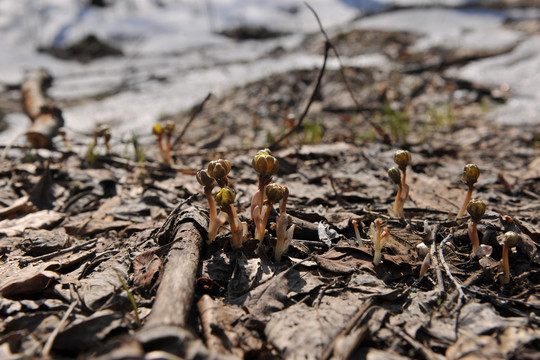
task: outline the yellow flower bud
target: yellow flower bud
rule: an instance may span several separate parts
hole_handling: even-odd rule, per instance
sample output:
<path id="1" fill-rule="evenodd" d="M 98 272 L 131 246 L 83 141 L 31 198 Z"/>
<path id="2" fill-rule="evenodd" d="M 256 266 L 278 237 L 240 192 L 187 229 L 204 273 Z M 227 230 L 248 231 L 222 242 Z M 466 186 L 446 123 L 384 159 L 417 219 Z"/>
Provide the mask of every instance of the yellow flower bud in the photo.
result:
<path id="1" fill-rule="evenodd" d="M 393 157 L 394 162 L 397 164 L 400 170 L 405 170 L 407 166 L 411 161 L 412 157 L 409 151 L 405 150 L 398 150 L 394 152 Z"/>
<path id="2" fill-rule="evenodd" d="M 275 157 L 270 154 L 270 150 L 265 149 L 259 151 L 254 157 L 252 161 L 252 167 L 260 176 L 265 177 L 269 177 L 277 173 L 279 166 L 279 162 Z"/>
<path id="3" fill-rule="evenodd" d="M 207 171 L 209 176 L 215 179 L 219 179 L 223 178 L 227 176 L 231 170 L 231 165 L 229 161 L 227 160 L 220 159 L 212 161 L 208 164 L 208 169 Z"/>
<path id="4" fill-rule="evenodd" d="M 230 187 L 226 186 L 227 187 L 224 187 L 217 193 L 215 198 L 217 202 L 221 207 L 225 207 L 230 205 L 234 203 L 235 199 L 235 193 Z"/>
<path id="5" fill-rule="evenodd" d="M 480 200 L 471 200 L 467 205 L 466 209 L 469 214 L 470 215 L 473 222 L 477 223 L 481 220 L 484 215 L 486 210 L 486 206 L 485 203 Z"/>
<path id="6" fill-rule="evenodd" d="M 163 128 L 161 124 L 157 123 L 152 127 L 152 133 L 157 136 L 161 136 L 163 133 Z"/>
<path id="7" fill-rule="evenodd" d="M 471 187 L 477 182 L 480 174 L 480 171 L 477 165 L 473 164 L 467 164 L 464 168 L 461 181 L 465 184 Z"/>

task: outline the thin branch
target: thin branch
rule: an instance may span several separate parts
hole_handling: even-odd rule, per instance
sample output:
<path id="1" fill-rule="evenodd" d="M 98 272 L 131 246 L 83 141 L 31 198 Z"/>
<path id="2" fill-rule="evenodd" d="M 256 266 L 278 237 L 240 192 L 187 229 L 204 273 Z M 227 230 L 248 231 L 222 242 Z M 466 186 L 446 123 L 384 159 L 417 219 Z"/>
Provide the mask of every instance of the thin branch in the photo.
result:
<path id="1" fill-rule="evenodd" d="M 293 133 L 300 129 L 305 118 L 308 113 L 311 106 L 315 98 L 319 91 L 323 75 L 325 71 L 328 57 L 328 53 L 330 46 L 328 40 L 325 44 L 325 48 L 323 64 L 320 70 L 317 78 L 316 83 L 310 98 L 303 112 L 299 118 L 295 126 L 288 131 L 273 142 L 269 147 L 271 150 L 275 150 L 282 141 Z"/>
<path id="2" fill-rule="evenodd" d="M 54 330 L 50 335 L 45 344 L 41 354 L 43 358 L 48 358 L 54 342 L 58 334 L 64 327 L 66 323 L 68 318 L 74 309 L 77 304 L 77 301 L 73 301 L 62 318 Z"/>
<path id="3" fill-rule="evenodd" d="M 96 243 L 98 239 L 95 238 L 78 245 L 76 245 L 47 254 L 30 259 L 26 260 L 21 258 L 20 263 L 25 265 L 36 262 L 48 260 L 67 253 L 78 251 Z"/>
<path id="4" fill-rule="evenodd" d="M 384 325 L 394 333 L 399 336 L 413 347 L 415 350 L 423 355 L 425 359 L 432 360 L 444 360 L 445 358 L 443 355 L 436 353 L 432 350 L 403 331 L 399 328 L 389 324 Z"/>
<path id="5" fill-rule="evenodd" d="M 443 252 L 444 247 L 446 243 L 452 239 L 453 235 L 449 234 L 440 244 L 439 249 L 439 256 L 447 274 L 454 284 L 459 294 L 458 301 L 456 306 L 453 311 L 459 310 L 463 306 L 462 299 L 467 300 L 467 296 L 463 293 L 462 287 L 459 283 L 453 276 L 450 271 L 449 267 L 445 260 Z"/>
<path id="6" fill-rule="evenodd" d="M 319 26 L 321 32 L 325 38 L 326 42 L 330 47 L 333 51 L 337 58 L 340 66 L 340 73 L 344 81 L 346 87 L 354 103 L 355 103 L 356 111 L 360 113 L 361 107 L 360 103 L 357 99 L 352 90 L 352 88 L 345 73 L 344 66 L 338 51 L 334 44 L 330 40 L 328 35 L 324 29 L 317 13 L 308 3 L 304 1 L 304 3 L 310 10 L 314 15 Z M 388 134 L 377 124 L 368 118 L 364 118 L 382 139 L 385 144 L 391 144 L 391 140 Z"/>
<path id="7" fill-rule="evenodd" d="M 198 114 L 203 110 L 204 106 L 208 100 L 209 100 L 212 95 L 212 93 L 208 93 L 204 100 L 193 108 L 191 112 L 191 116 L 187 123 L 184 126 L 181 132 L 180 133 L 173 142 L 172 144 L 172 148 L 173 148 L 177 147 L 180 143 L 185 133 Z"/>

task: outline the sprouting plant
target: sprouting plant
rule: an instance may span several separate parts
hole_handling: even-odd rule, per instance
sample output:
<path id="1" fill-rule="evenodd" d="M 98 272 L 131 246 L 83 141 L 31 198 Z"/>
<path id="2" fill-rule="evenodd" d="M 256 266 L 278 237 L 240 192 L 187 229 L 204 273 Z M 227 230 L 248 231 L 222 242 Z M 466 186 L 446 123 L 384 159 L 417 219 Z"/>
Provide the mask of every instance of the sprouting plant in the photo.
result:
<path id="1" fill-rule="evenodd" d="M 351 223 L 352 223 L 355 234 L 355 237 L 359 246 L 361 246 L 363 245 L 363 241 L 360 235 L 357 222 L 356 220 L 352 220 Z"/>
<path id="2" fill-rule="evenodd" d="M 307 122 L 303 124 L 303 144 L 316 144 L 321 142 L 325 134 L 325 128 L 323 124 L 319 122 Z"/>
<path id="3" fill-rule="evenodd" d="M 381 117 L 381 122 L 387 124 L 390 129 L 390 134 L 392 138 L 401 143 L 405 143 L 409 130 L 409 117 L 404 111 L 397 109 L 393 109 L 390 103 L 386 101 L 383 106 Z"/>
<path id="4" fill-rule="evenodd" d="M 212 191 L 214 187 L 215 183 L 215 179 L 209 176 L 207 170 L 199 170 L 196 175 L 197 181 L 202 185 L 204 189 L 204 193 L 207 199 L 209 206 L 209 215 L 208 238 L 207 243 L 212 243 L 215 239 L 220 226 L 223 224 L 224 220 L 217 217 L 217 210 L 215 201 L 212 195 Z"/>
<path id="5" fill-rule="evenodd" d="M 207 168 L 207 172 L 210 177 L 216 180 L 217 184 L 222 188 L 228 185 L 229 181 L 227 176 L 231 170 L 232 167 L 230 161 L 222 159 L 217 159 L 219 160 L 214 160 L 209 163 Z"/>
<path id="6" fill-rule="evenodd" d="M 288 224 L 289 226 L 289 217 L 286 212 L 286 205 L 289 193 L 288 187 L 283 186 L 283 192 L 281 201 L 279 209 L 280 213 L 276 221 L 276 238 L 277 236 L 275 251 L 275 255 L 274 259 L 276 263 L 281 261 L 281 257 L 287 250 L 291 242 L 292 242 L 295 226 L 294 224 L 287 229 Z"/>
<path id="7" fill-rule="evenodd" d="M 499 278 L 500 282 L 504 285 L 508 284 L 510 281 L 509 254 L 509 250 L 513 247 L 517 245 L 519 237 L 515 232 L 509 231 L 504 234 L 503 241 L 503 250 L 501 262 L 501 269 L 503 273 Z"/>
<path id="8" fill-rule="evenodd" d="M 94 165 L 97 160 L 98 154 L 95 153 L 96 148 L 98 145 L 99 138 L 103 138 L 107 153 L 111 152 L 111 147 L 110 143 L 111 135 L 110 128 L 106 125 L 101 125 L 95 130 L 94 135 L 93 142 L 89 146 L 87 150 L 87 157 L 90 164 Z"/>
<path id="9" fill-rule="evenodd" d="M 477 225 L 482 218 L 485 213 L 486 209 L 485 203 L 480 200 L 472 200 L 467 204 L 466 209 L 470 216 L 470 221 L 468 225 L 468 234 L 472 244 L 472 249 L 471 256 L 476 255 L 478 250 L 480 247 L 479 239 L 477 229 Z"/>
<path id="10" fill-rule="evenodd" d="M 197 180 L 203 187 L 205 196 L 206 196 L 209 206 L 209 217 L 208 238 L 207 243 L 212 243 L 215 239 L 220 226 L 225 222 L 224 218 L 218 216 L 217 211 L 216 203 L 212 195 L 212 191 L 216 183 L 222 188 L 227 187 L 229 182 L 228 175 L 231 169 L 231 164 L 228 160 L 218 159 L 219 160 L 214 160 L 209 163 L 206 170 L 199 170 L 196 175 Z"/>
<path id="11" fill-rule="evenodd" d="M 373 263 L 376 265 L 380 264 L 382 257 L 381 251 L 384 246 L 389 239 L 390 235 L 388 228 L 381 229 L 382 223 L 382 219 L 376 219 L 370 226 L 369 230 L 369 234 L 374 246 L 374 254 Z"/>
<path id="12" fill-rule="evenodd" d="M 135 319 L 138 325 L 141 325 L 141 320 L 140 320 L 138 307 L 134 298 L 128 286 L 124 280 L 120 275 L 119 271 L 115 269 L 113 269 L 115 272 L 117 276 L 119 281 L 120 281 L 123 288 L 127 295 L 135 314 Z"/>
<path id="13" fill-rule="evenodd" d="M 404 217 L 404 205 L 409 193 L 409 187 L 406 183 L 407 167 L 411 161 L 412 157 L 409 151 L 405 150 L 398 150 L 394 152 L 393 158 L 394 162 L 398 165 L 398 168 L 393 167 L 388 170 L 388 175 L 391 180 L 398 185 L 398 190 L 394 204 L 393 211 L 390 211 L 392 215 L 400 217 Z"/>
<path id="14" fill-rule="evenodd" d="M 174 122 L 170 120 L 166 122 L 165 126 L 164 131 L 166 142 L 165 147 L 165 151 L 168 163 L 171 164 L 173 163 L 171 153 L 171 140 L 173 132 L 174 132 L 175 126 Z"/>
<path id="15" fill-rule="evenodd" d="M 172 159 L 170 153 L 170 139 L 172 132 L 174 128 L 174 123 L 167 122 L 165 129 L 160 123 L 156 123 L 152 128 L 152 133 L 156 136 L 156 140 L 158 144 L 161 157 L 163 162 L 167 165 L 172 165 Z M 164 148 L 163 141 L 163 135 L 167 138 L 166 145 Z M 171 124 L 173 125 L 171 129 Z"/>
<path id="16" fill-rule="evenodd" d="M 262 208 L 260 212 L 258 207 L 255 208 L 252 214 L 253 219 L 256 227 L 255 232 L 255 237 L 259 242 L 259 246 L 261 246 L 264 236 L 268 220 L 272 207 L 272 205 L 277 203 L 282 200 L 284 193 L 284 187 L 282 187 L 277 184 L 268 184 L 265 189 L 266 199 Z"/>
<path id="17" fill-rule="evenodd" d="M 111 146 L 110 144 L 111 134 L 109 126 L 105 125 L 100 125 L 97 129 L 94 134 L 94 149 L 98 144 L 98 140 L 99 138 L 103 138 L 107 153 L 111 152 Z"/>
<path id="18" fill-rule="evenodd" d="M 393 212 L 395 216 L 404 217 L 404 213 L 403 209 L 404 205 L 402 201 L 402 197 L 403 189 L 401 181 L 401 173 L 399 169 L 395 167 L 393 167 L 388 170 L 388 175 L 391 180 L 398 186 L 398 191 L 395 199 L 393 208 Z"/>
<path id="19" fill-rule="evenodd" d="M 263 204 L 266 196 L 265 189 L 267 185 L 271 183 L 273 174 L 276 174 L 279 168 L 279 162 L 271 153 L 269 149 L 264 149 L 257 152 L 252 161 L 252 168 L 259 174 L 258 181 L 258 189 L 252 198 L 250 212 L 253 220 L 264 217 L 263 210 Z M 260 238 L 256 237 L 260 244 L 264 235 L 264 230 L 261 230 L 255 234 L 258 235 L 260 231 L 263 231 Z"/>
<path id="20" fill-rule="evenodd" d="M 132 132 L 131 141 L 133 147 L 136 159 L 139 164 L 141 172 L 141 176 L 144 177 L 146 176 L 145 163 L 145 152 L 143 147 L 138 140 L 138 138 L 137 134 L 133 133 Z"/>
<path id="21" fill-rule="evenodd" d="M 478 180 L 480 173 L 479 167 L 474 164 L 467 164 L 464 168 L 462 175 L 461 181 L 468 186 L 468 190 L 462 206 L 456 217 L 459 218 L 464 216 L 469 202 L 471 200 L 474 188 L 474 185 Z"/>
<path id="22" fill-rule="evenodd" d="M 220 206 L 222 211 L 226 214 L 231 230 L 231 244 L 233 249 L 238 249 L 242 247 L 243 239 L 244 228 L 246 227 L 246 224 L 241 222 L 239 218 L 233 205 L 235 200 L 236 196 L 235 192 L 229 187 L 225 186 L 217 193 L 216 197 L 216 201 Z"/>

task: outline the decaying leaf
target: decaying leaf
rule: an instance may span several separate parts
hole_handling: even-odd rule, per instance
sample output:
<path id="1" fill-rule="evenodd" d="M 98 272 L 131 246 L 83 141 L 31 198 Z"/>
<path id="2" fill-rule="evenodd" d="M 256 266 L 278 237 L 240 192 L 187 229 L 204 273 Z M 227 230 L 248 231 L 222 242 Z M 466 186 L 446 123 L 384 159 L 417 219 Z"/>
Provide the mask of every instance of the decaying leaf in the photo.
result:
<path id="1" fill-rule="evenodd" d="M 152 251 L 147 251 L 136 256 L 132 263 L 133 267 L 133 279 L 134 285 L 139 286 L 144 289 L 148 289 L 152 287 L 158 277 L 162 267 L 162 263 L 160 258 Z"/>
<path id="2" fill-rule="evenodd" d="M 11 219 L 0 221 L 0 234 L 4 234 L 6 236 L 17 236 L 22 234 L 27 229 L 47 229 L 52 227 L 59 223 L 63 219 L 65 215 L 51 210 L 44 210 L 36 212 L 15 219 Z"/>
<path id="3" fill-rule="evenodd" d="M 48 287 L 54 282 L 60 279 L 60 277 L 56 272 L 59 268 L 59 264 L 52 262 L 24 268 L 18 272 L 4 279 L 0 284 L 0 295 L 5 297 L 26 296 L 38 293 Z"/>

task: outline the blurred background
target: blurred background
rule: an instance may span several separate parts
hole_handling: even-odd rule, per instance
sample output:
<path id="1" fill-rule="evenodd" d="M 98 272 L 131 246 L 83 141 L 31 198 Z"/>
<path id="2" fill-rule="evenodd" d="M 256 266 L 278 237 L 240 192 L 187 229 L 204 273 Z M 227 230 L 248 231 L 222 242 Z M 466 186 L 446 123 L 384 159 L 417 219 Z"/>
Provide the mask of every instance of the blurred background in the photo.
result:
<path id="1" fill-rule="evenodd" d="M 67 130 L 91 135 L 96 127 L 106 123 L 117 133 L 149 135 L 152 124 L 164 116 L 186 110 L 200 101 L 210 92 L 218 95 L 231 88 L 278 73 L 301 69 L 315 69 L 321 66 L 321 54 L 306 51 L 301 45 L 315 36 L 320 36 L 315 18 L 302 1 L 292 0 L 24 0 L 18 1 L 0 0 L 0 111 L 1 125 L 0 144 L 4 144 L 24 132 L 30 122 L 20 108 L 20 85 L 27 71 L 43 67 L 50 72 L 54 81 L 48 93 L 63 110 Z M 479 53 L 507 56 L 468 65 L 456 71 L 456 76 L 516 91 L 515 99 L 507 104 L 514 121 L 531 121 L 538 112 L 540 66 L 538 33 L 540 13 L 534 1 L 457 0 L 309 0 L 309 4 L 317 11 L 325 28 L 331 35 L 359 28 L 399 31 L 418 33 L 419 39 L 414 46 L 424 52 L 442 48 L 448 51 L 467 50 L 480 59 Z M 389 54 L 363 54 L 343 57 L 346 64 L 382 65 Z M 533 22 L 528 28 L 520 29 L 507 24 Z"/>

